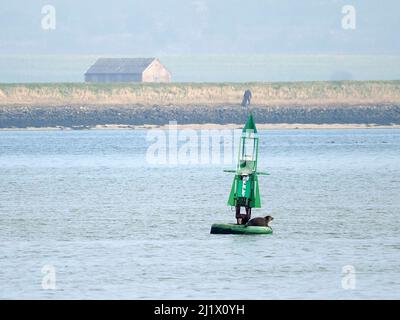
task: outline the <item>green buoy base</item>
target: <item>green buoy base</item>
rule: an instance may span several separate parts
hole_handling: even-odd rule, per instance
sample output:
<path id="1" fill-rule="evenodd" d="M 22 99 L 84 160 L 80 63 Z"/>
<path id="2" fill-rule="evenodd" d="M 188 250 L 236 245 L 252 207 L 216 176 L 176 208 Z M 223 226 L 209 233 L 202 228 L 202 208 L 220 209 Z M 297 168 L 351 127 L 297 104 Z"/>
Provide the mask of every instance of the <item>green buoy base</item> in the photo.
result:
<path id="1" fill-rule="evenodd" d="M 228 224 L 216 223 L 211 226 L 211 230 L 210 233 L 213 234 L 272 234 L 272 228 L 270 227 L 256 226 L 249 226 L 234 224 Z"/>

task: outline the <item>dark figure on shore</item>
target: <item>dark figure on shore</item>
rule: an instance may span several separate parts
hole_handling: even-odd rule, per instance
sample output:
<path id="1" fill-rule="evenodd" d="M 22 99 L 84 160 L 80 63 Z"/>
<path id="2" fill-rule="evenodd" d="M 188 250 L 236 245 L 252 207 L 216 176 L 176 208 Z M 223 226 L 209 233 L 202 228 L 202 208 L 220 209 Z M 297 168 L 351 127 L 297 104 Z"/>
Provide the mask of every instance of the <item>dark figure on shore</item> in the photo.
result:
<path id="1" fill-rule="evenodd" d="M 250 90 L 248 89 L 246 90 L 245 90 L 242 102 L 242 107 L 247 108 L 250 104 L 252 96 L 252 94 Z"/>

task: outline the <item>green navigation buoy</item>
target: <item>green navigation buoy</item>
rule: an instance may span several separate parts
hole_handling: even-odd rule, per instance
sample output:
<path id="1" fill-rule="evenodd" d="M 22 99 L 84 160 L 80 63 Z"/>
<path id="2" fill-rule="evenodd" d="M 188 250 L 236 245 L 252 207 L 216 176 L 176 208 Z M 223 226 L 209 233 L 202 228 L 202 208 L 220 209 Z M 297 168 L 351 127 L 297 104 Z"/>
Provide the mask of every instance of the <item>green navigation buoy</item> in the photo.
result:
<path id="1" fill-rule="evenodd" d="M 250 220 L 252 208 L 261 208 L 261 203 L 258 179 L 258 175 L 268 175 L 268 173 L 258 172 L 257 168 L 259 139 L 255 123 L 251 112 L 242 131 L 240 140 L 238 158 L 236 170 L 223 170 L 226 172 L 235 173 L 228 201 L 228 205 L 235 207 L 235 216 L 237 220 L 237 224 L 212 224 L 211 233 L 241 233 L 245 234 L 252 233 L 272 233 L 271 227 L 253 226 L 244 225 Z M 245 210 L 244 214 L 240 213 L 243 206 Z M 252 228 L 257 228 L 252 232 Z"/>

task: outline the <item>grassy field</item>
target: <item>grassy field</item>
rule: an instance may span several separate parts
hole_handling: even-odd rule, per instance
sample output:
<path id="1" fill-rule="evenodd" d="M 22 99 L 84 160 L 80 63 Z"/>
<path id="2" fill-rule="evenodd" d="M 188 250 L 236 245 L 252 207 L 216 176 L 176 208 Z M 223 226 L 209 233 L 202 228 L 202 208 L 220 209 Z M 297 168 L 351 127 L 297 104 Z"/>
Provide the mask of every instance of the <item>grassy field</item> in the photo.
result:
<path id="1" fill-rule="evenodd" d="M 56 106 L 75 105 L 175 105 L 210 105 L 234 105 L 240 103 L 245 89 L 250 89 L 253 94 L 252 104 L 260 106 L 289 106 L 293 105 L 312 106 L 349 105 L 400 104 L 400 81 L 340 81 L 338 82 L 299 82 L 277 83 L 183 83 L 157 84 L 101 84 L 67 83 L 25 84 L 0 84 L 0 105 Z"/>

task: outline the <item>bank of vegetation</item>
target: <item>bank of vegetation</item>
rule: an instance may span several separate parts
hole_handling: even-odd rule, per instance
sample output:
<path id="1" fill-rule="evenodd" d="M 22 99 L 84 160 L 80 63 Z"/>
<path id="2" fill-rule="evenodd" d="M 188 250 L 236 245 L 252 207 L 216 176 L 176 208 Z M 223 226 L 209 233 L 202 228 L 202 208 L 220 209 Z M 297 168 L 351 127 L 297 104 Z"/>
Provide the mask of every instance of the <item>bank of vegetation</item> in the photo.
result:
<path id="1" fill-rule="evenodd" d="M 245 89 L 250 89 L 253 94 L 252 104 L 260 106 L 301 106 L 379 104 L 400 104 L 400 81 L 343 81 L 341 82 L 302 82 L 280 83 L 179 83 L 157 84 L 97 84 L 75 83 L 33 84 L 0 84 L 0 105 L 64 106 L 69 105 L 152 105 L 224 105 L 239 104 Z"/>

